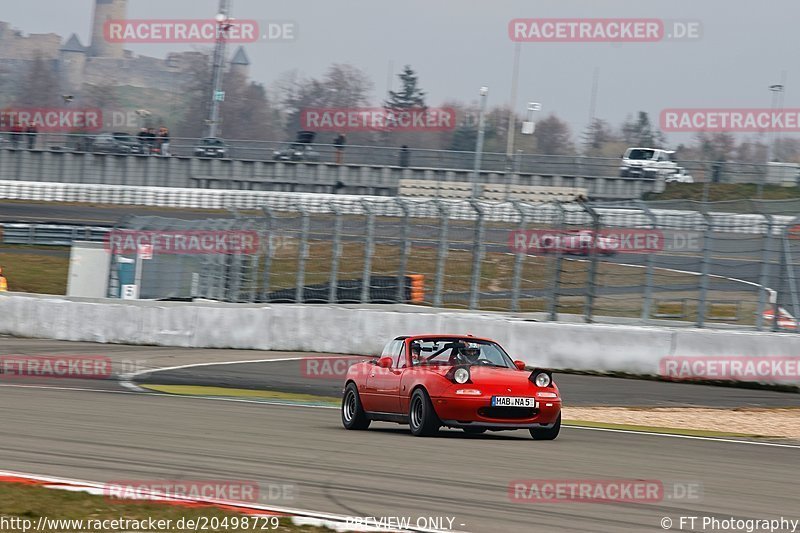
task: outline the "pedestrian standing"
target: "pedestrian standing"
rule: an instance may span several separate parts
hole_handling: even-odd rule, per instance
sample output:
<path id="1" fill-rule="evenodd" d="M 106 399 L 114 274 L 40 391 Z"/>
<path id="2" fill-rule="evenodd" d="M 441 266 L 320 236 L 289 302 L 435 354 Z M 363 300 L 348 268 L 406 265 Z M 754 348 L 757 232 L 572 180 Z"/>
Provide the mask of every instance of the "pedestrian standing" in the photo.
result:
<path id="1" fill-rule="evenodd" d="M 344 133 L 340 133 L 334 140 L 334 144 L 336 152 L 336 164 L 342 164 L 343 160 L 343 155 L 346 143 L 346 136 Z"/>
<path id="2" fill-rule="evenodd" d="M 405 168 L 410 167 L 410 151 L 408 145 L 403 145 L 400 152 L 399 161 L 399 166 Z"/>
<path id="3" fill-rule="evenodd" d="M 28 150 L 33 150 L 36 145 L 36 140 L 38 132 L 38 126 L 36 122 L 32 122 L 26 130 L 27 138 Z"/>
<path id="4" fill-rule="evenodd" d="M 170 157 L 169 147 L 170 149 L 170 136 L 168 128 L 164 127 L 161 127 L 158 134 L 159 139 L 161 155 L 165 157 Z"/>

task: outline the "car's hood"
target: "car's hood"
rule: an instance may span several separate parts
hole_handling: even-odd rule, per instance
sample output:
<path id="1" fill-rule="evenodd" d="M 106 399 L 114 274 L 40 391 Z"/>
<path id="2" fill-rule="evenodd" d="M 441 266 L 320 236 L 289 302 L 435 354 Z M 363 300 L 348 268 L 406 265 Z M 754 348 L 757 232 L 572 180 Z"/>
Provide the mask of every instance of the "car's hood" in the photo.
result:
<path id="1" fill-rule="evenodd" d="M 469 366 L 470 371 L 471 381 L 477 384 L 498 384 L 523 386 L 528 384 L 531 371 L 521 371 L 515 368 L 502 368 L 477 365 Z M 444 376 L 454 367 L 448 366 L 440 366 L 438 367 L 430 367 L 433 371 Z"/>

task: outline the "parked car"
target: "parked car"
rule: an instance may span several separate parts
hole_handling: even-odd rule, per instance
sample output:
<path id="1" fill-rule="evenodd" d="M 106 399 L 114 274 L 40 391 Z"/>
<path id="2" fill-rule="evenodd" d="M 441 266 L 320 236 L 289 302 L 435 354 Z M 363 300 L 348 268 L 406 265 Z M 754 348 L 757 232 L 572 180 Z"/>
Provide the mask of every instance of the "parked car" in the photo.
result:
<path id="1" fill-rule="evenodd" d="M 221 139 L 212 137 L 208 137 L 201 140 L 199 145 L 194 148 L 194 154 L 197 157 L 212 158 L 225 158 L 229 156 L 227 144 Z"/>
<path id="2" fill-rule="evenodd" d="M 676 173 L 678 165 L 672 159 L 673 151 L 651 148 L 628 148 L 622 158 L 622 163 L 620 167 L 620 177 L 627 177 L 654 178 L 669 176 Z"/>
<path id="3" fill-rule="evenodd" d="M 561 396 L 549 370 L 541 369 L 528 370 L 523 361 L 514 361 L 499 344 L 491 340 L 465 335 L 422 335 L 396 337 L 387 344 L 379 357 L 350 366 L 345 382 L 341 411 L 342 423 L 347 430 L 366 430 L 373 420 L 408 424 L 414 436 L 431 436 L 443 426 L 462 429 L 467 433 L 475 434 L 491 431 L 527 429 L 535 440 L 554 440 L 558 435 L 561 424 Z"/>
<path id="4" fill-rule="evenodd" d="M 297 139 L 287 147 L 273 152 L 273 157 L 275 161 L 303 161 L 316 162 L 320 161 L 320 153 L 314 150 L 312 145 L 317 133 L 310 131 L 301 131 L 297 133 Z"/>
<path id="5" fill-rule="evenodd" d="M 103 133 L 96 136 L 91 140 L 91 151 L 95 152 L 117 154 L 122 155 L 139 154 L 143 154 L 143 148 L 135 137 L 129 134 L 122 132 L 116 132 L 112 133 Z"/>
<path id="6" fill-rule="evenodd" d="M 692 176 L 686 173 L 686 170 L 682 167 L 677 167 L 676 173 L 669 175 L 665 178 L 665 182 L 670 183 L 670 182 L 683 183 L 694 183 L 694 180 Z"/>

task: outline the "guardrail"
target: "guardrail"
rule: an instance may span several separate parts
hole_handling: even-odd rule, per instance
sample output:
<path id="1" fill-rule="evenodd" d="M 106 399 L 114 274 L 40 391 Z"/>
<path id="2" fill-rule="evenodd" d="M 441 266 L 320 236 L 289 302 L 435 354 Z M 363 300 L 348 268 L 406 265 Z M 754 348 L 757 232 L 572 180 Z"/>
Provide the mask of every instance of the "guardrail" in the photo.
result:
<path id="1" fill-rule="evenodd" d="M 44 224 L 12 223 L 2 223 L 0 227 L 2 231 L 2 244 L 18 245 L 63 246 L 70 246 L 75 241 L 101 242 L 106 240 L 111 229 L 103 227 Z"/>
<path id="2" fill-rule="evenodd" d="M 636 374 L 663 375 L 662 362 L 671 357 L 731 358 L 739 356 L 760 357 L 781 364 L 781 360 L 796 357 L 797 335 L 656 327 L 572 324 L 535 322 L 520 316 L 427 310 L 414 306 L 385 306 L 374 308 L 327 305 L 322 306 L 282 304 L 235 305 L 212 302 L 136 302 L 102 299 L 70 299 L 8 293 L 0 296 L 0 334 L 59 340 L 204 348 L 244 349 L 359 354 L 378 354 L 387 338 L 399 334 L 422 334 L 436 331 L 477 334 L 497 340 L 516 358 L 536 367 Z M 796 374 L 782 375 L 776 373 L 765 373 L 754 379 L 762 383 L 800 386 Z"/>

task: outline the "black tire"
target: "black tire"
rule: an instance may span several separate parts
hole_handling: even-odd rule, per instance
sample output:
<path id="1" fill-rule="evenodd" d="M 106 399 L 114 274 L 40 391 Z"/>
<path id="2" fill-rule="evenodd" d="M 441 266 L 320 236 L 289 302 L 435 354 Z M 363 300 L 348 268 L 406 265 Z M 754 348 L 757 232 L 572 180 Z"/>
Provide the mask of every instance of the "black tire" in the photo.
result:
<path id="1" fill-rule="evenodd" d="M 349 430 L 363 430 L 368 428 L 371 422 L 367 417 L 363 409 L 358 391 L 356 385 L 352 382 L 347 385 L 344 393 L 342 402 L 341 413 L 342 422 L 344 427 Z"/>
<path id="2" fill-rule="evenodd" d="M 529 430 L 532 438 L 535 440 L 553 440 L 559 435 L 561 424 L 561 415 L 559 414 L 556 422 L 552 428 L 532 428 Z"/>
<path id="3" fill-rule="evenodd" d="M 432 436 L 438 433 L 441 423 L 435 412 L 431 401 L 427 393 L 422 389 L 416 389 L 412 395 L 409 407 L 409 423 L 412 434 L 420 437 Z"/>
<path id="4" fill-rule="evenodd" d="M 487 430 L 486 428 L 478 427 L 465 427 L 463 428 L 462 428 L 465 433 L 470 434 L 481 434 L 486 432 Z"/>

